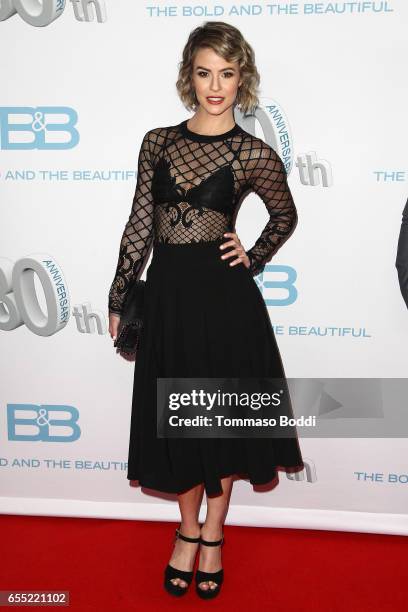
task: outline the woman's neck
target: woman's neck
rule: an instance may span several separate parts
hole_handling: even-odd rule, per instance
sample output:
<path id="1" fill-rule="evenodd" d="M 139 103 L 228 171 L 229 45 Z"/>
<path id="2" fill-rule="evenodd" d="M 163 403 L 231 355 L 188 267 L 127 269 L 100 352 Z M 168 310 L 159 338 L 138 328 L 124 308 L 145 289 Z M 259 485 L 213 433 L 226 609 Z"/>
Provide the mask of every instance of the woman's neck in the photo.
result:
<path id="1" fill-rule="evenodd" d="M 187 128 L 198 135 L 219 135 L 229 131 L 235 127 L 236 123 L 232 112 L 226 117 L 222 116 L 213 116 L 206 113 L 204 117 L 201 113 L 197 112 L 191 118 L 187 120 Z"/>

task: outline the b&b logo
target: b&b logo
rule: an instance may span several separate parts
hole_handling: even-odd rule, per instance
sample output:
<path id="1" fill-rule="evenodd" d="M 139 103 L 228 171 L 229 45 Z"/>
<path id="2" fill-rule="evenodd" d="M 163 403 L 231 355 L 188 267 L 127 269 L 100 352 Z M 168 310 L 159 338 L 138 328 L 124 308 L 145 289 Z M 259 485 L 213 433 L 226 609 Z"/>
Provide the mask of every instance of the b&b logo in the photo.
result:
<path id="1" fill-rule="evenodd" d="M 297 276 L 296 270 L 292 267 L 287 265 L 267 264 L 264 269 L 265 270 L 254 278 L 261 292 L 266 305 L 267 306 L 287 306 L 294 303 L 297 299 L 298 293 L 295 283 Z M 280 290 L 284 292 L 284 297 L 278 297 L 276 298 L 268 297 L 268 289 L 275 290 Z M 275 273 L 280 273 L 284 275 L 283 279 L 271 280 L 267 280 Z"/>
<path id="2" fill-rule="evenodd" d="M 0 107 L 0 148 L 4 150 L 61 149 L 72 149 L 79 143 L 79 133 L 75 126 L 79 117 L 73 108 L 62 106 L 56 106 L 26 107 Z M 21 137 L 17 138 L 19 133 Z"/>
<path id="3" fill-rule="evenodd" d="M 14 404 L 7 404 L 7 416 L 8 438 L 11 441 L 31 441 L 54 442 L 72 442 L 76 440 L 80 437 L 81 431 L 78 424 L 79 416 L 79 412 L 74 406 L 55 405 Z M 56 433 L 60 427 L 60 434 Z"/>

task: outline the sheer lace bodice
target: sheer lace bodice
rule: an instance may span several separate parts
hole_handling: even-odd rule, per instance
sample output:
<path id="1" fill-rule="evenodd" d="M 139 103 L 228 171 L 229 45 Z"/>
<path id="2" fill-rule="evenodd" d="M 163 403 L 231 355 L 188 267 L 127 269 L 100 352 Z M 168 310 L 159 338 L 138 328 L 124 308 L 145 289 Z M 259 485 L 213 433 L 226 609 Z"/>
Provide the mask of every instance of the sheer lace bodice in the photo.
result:
<path id="1" fill-rule="evenodd" d="M 168 243 L 205 242 L 221 238 L 226 231 L 234 231 L 235 214 L 239 203 L 246 194 L 252 191 L 258 194 L 264 203 L 269 215 L 269 220 L 253 246 L 247 252 L 252 274 L 257 275 L 292 233 L 297 223 L 297 213 L 287 181 L 286 171 L 280 156 L 261 139 L 253 136 L 244 130 L 237 124 L 225 133 L 217 135 L 201 135 L 189 130 L 186 120 L 175 126 L 151 129 L 144 135 L 139 154 L 137 182 L 130 215 L 123 232 L 116 271 L 109 293 L 109 313 L 121 314 L 127 289 L 131 280 L 138 277 L 151 244 L 164 242 Z"/>

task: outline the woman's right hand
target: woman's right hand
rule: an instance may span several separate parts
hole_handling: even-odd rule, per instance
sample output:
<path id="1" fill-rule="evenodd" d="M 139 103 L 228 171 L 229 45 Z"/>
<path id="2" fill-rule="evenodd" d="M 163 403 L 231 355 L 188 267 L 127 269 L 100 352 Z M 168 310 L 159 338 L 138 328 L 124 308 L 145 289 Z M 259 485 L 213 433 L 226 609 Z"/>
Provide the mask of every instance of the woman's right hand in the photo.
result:
<path id="1" fill-rule="evenodd" d="M 120 320 L 120 315 L 112 313 L 110 313 L 109 316 L 109 333 L 112 339 L 115 341 L 117 337 L 118 333 L 118 328 Z"/>

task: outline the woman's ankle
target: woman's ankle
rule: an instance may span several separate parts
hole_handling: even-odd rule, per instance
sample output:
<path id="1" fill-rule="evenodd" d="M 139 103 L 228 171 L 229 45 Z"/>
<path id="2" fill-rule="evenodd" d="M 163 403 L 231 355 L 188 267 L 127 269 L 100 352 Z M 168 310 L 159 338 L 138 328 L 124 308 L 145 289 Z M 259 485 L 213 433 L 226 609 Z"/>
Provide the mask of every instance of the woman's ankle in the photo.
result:
<path id="1" fill-rule="evenodd" d="M 193 522 L 185 522 L 181 521 L 179 529 L 182 534 L 188 537 L 199 537 L 200 535 L 200 525 L 198 521 L 197 522 L 191 521 Z"/>
<path id="2" fill-rule="evenodd" d="M 223 523 L 203 523 L 201 530 L 201 537 L 205 540 L 216 541 L 222 538 L 223 534 Z"/>

